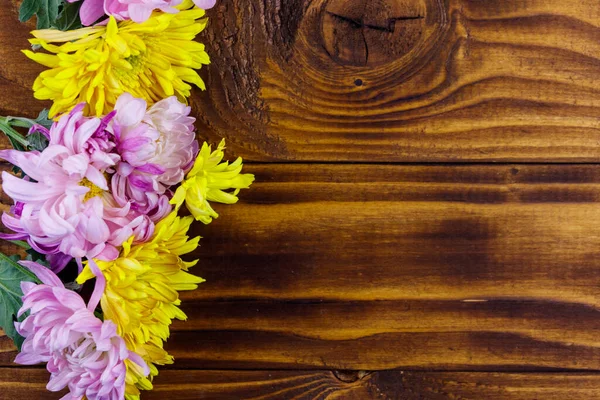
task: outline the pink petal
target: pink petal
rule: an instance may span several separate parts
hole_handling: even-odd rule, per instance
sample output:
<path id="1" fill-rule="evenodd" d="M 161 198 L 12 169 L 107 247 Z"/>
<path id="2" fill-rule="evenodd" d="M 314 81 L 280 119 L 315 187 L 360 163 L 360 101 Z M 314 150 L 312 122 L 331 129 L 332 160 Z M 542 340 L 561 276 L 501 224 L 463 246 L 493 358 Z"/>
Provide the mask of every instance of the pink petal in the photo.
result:
<path id="1" fill-rule="evenodd" d="M 95 256 L 97 258 L 103 261 L 111 261 L 117 259 L 119 255 L 119 251 L 116 247 L 107 244 L 102 250 L 102 251 Z M 129 236 L 120 242 L 121 244 L 126 240 L 130 237 Z"/>
<path id="2" fill-rule="evenodd" d="M 22 152 L 14 150 L 0 150 L 0 158 L 5 160 L 14 165 L 22 169 L 25 173 L 27 175 L 34 179 L 39 181 L 42 177 L 42 176 L 38 167 L 39 157 L 39 153 L 35 152 Z"/>
<path id="3" fill-rule="evenodd" d="M 193 0 L 195 4 L 198 8 L 205 9 L 205 10 L 208 9 L 212 8 L 216 3 L 216 0 Z"/>
<path id="4" fill-rule="evenodd" d="M 70 223 L 57 213 L 56 209 L 50 205 L 49 206 L 41 208 L 39 214 L 39 227 L 46 236 L 60 238 L 69 235 L 75 231 L 75 226 Z"/>
<path id="5" fill-rule="evenodd" d="M 137 23 L 142 23 L 148 19 L 152 13 L 153 7 L 142 4 L 136 4 L 130 4 L 128 8 L 129 13 L 131 20 Z M 145 107 L 144 110 L 145 112 Z"/>
<path id="6" fill-rule="evenodd" d="M 166 170 L 167 169 L 157 164 L 155 164 L 149 163 L 142 166 L 135 168 L 139 171 L 140 171 L 155 175 L 159 175 L 163 174 Z"/>
<path id="7" fill-rule="evenodd" d="M 133 175 L 128 178 L 131 184 L 131 185 L 148 192 L 153 190 L 153 182 L 138 175 Z"/>
<path id="8" fill-rule="evenodd" d="M 127 4 L 118 0 L 104 0 L 104 10 L 107 15 L 115 16 L 116 19 L 119 20 L 127 19 Z"/>
<path id="9" fill-rule="evenodd" d="M 89 26 L 91 25 L 104 15 L 104 0 L 84 0 L 84 1 L 80 9 L 80 17 L 81 21 L 84 26 Z"/>
<path id="10" fill-rule="evenodd" d="M 89 162 L 89 157 L 85 154 L 82 153 L 67 157 L 62 164 L 64 170 L 71 175 L 76 174 L 82 177 L 85 175 L 88 168 Z"/>
<path id="11" fill-rule="evenodd" d="M 133 172 L 134 168 L 129 164 L 126 162 L 122 162 L 118 164 L 117 170 L 118 174 L 113 176 L 113 180 L 117 177 L 121 176 L 125 177 L 129 175 Z"/>
<path id="12" fill-rule="evenodd" d="M 40 157 L 38 162 L 38 166 L 48 164 L 52 161 L 57 159 L 61 156 L 70 156 L 69 152 L 67 148 L 61 145 L 49 145 L 41 154 L 40 152 Z"/>
<path id="13" fill-rule="evenodd" d="M 85 308 L 84 304 L 82 311 L 86 312 L 78 312 L 65 321 L 66 324 L 69 324 L 70 328 L 79 331 L 83 332 L 90 331 L 97 328 L 100 325 L 101 321 Z"/>
<path id="14" fill-rule="evenodd" d="M 60 193 L 61 191 L 60 187 L 49 188 L 42 184 L 29 182 L 18 178 L 4 171 L 2 174 L 2 179 L 3 183 L 2 188 L 13 200 L 26 203 L 35 202 L 42 202 Z"/>
<path id="15" fill-rule="evenodd" d="M 101 120 L 98 118 L 91 118 L 83 123 L 76 131 L 74 137 L 74 146 L 73 151 L 79 152 L 83 151 L 83 146 L 88 139 L 92 136 L 101 124 Z"/>
<path id="16" fill-rule="evenodd" d="M 110 232 L 105 222 L 101 219 L 97 217 L 92 217 L 88 220 L 85 232 L 86 239 L 90 242 L 94 244 L 101 244 L 106 242 L 110 236 Z"/>
<path id="17" fill-rule="evenodd" d="M 20 352 L 22 353 L 17 354 L 17 355 L 14 361 L 15 363 L 23 365 L 33 365 L 41 363 L 47 361 L 45 358 L 38 354 L 34 353 Z"/>
<path id="18" fill-rule="evenodd" d="M 53 288 L 53 292 L 56 299 L 60 304 L 73 310 L 85 308 L 85 304 L 83 300 L 80 295 L 73 291 L 69 290 L 64 290 L 64 286 L 61 284 L 60 286 L 54 285 L 58 287 Z"/>
<path id="19" fill-rule="evenodd" d="M 32 272 L 45 284 L 52 286 L 64 288 L 62 281 L 51 271 L 47 268 L 37 263 L 32 261 L 23 260 L 18 262 Z M 22 287 L 22 289 L 28 289 L 23 287 Z"/>
<path id="20" fill-rule="evenodd" d="M 145 145 L 150 142 L 150 139 L 146 137 L 132 137 L 134 138 L 127 139 L 122 142 L 121 141 L 120 149 L 123 151 L 133 152 L 141 148 Z"/>
<path id="21" fill-rule="evenodd" d="M 106 179 L 104 175 L 99 170 L 95 168 L 90 165 L 87 169 L 85 176 L 87 179 L 99 188 L 103 190 L 108 190 L 108 187 Z"/>
<path id="22" fill-rule="evenodd" d="M 63 370 L 60 374 L 56 375 L 52 375 L 46 387 L 50 391 L 54 392 L 59 391 L 66 387 L 69 382 L 72 378 L 68 374 L 72 371 L 68 370 Z"/>
<path id="23" fill-rule="evenodd" d="M 147 107 L 146 102 L 142 99 L 134 98 L 130 93 L 124 93 L 118 98 L 114 108 L 118 111 L 115 119 L 119 122 L 117 123 L 127 126 L 135 125 L 141 122 L 145 114 Z"/>

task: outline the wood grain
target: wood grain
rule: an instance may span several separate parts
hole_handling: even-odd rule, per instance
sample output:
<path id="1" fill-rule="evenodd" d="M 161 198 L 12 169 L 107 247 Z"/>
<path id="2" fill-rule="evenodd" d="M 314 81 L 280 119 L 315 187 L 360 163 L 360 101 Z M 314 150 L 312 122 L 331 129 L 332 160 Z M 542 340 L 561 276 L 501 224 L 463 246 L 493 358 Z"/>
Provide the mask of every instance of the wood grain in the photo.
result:
<path id="1" fill-rule="evenodd" d="M 210 89 L 206 92 L 195 91 L 190 101 L 198 120 L 199 138 L 214 141 L 226 137 L 231 153 L 260 161 L 468 162 L 473 161 L 595 162 L 600 158 L 599 131 L 600 71 L 600 13 L 595 0 L 496 0 L 483 2 L 468 0 L 352 0 L 266 0 L 255 6 L 244 0 L 223 0 L 208 13 L 211 18 L 208 30 L 198 39 L 208 44 L 213 64 L 201 72 Z M 30 87 L 42 67 L 26 59 L 19 51 L 28 47 L 29 26 L 18 23 L 16 0 L 12 0 L 0 10 L 0 88 L 5 95 L 0 98 L 0 115 L 34 115 L 47 104 L 33 100 Z"/>
<path id="2" fill-rule="evenodd" d="M 34 22 L 26 24 L 20 23 L 18 19 L 18 5 L 16 0 L 5 0 L 0 11 L 0 94 L 0 116 L 14 116 L 35 117 L 44 107 L 48 107 L 51 103 L 39 101 L 33 98 L 32 86 L 35 77 L 46 68 L 31 61 L 20 51 L 31 47 L 28 41 L 30 37 L 29 31 L 36 28 Z M 4 135 L 0 135 L 0 147 L 5 148 L 9 145 Z"/>
<path id="3" fill-rule="evenodd" d="M 234 207 L 219 206 L 221 217 L 206 227 L 197 225 L 195 232 L 205 237 L 194 256 L 201 259 L 194 271 L 208 280 L 196 291 L 182 294 L 189 321 L 175 324 L 168 347 L 177 359 L 176 367 L 221 369 L 232 368 L 334 369 L 377 370 L 393 368 L 418 369 L 535 371 L 560 369 L 600 370 L 600 311 L 600 259 L 596 253 L 600 243 L 600 165 L 480 165 L 430 166 L 356 165 L 284 165 L 267 164 L 247 166 L 258 178 L 252 190 L 241 193 L 241 202 Z M 15 355 L 11 347 L 1 340 L 0 363 L 7 366 Z"/>
<path id="4" fill-rule="evenodd" d="M 214 63 L 209 67 L 208 94 L 194 94 L 192 103 L 201 116 L 200 135 L 211 138 L 226 137 L 234 152 L 253 160 L 410 161 L 597 161 L 600 154 L 598 147 L 600 19 L 596 0 L 499 0 L 495 1 L 443 0 L 296 0 L 290 1 L 266 0 L 256 7 L 243 0 L 225 0 L 209 13 L 212 18 L 206 36 Z"/>
<path id="5" fill-rule="evenodd" d="M 169 370 L 161 372 L 155 382 L 155 390 L 143 394 L 143 398 L 161 400 L 167 397 L 175 397 L 182 400 L 188 399 L 233 400 L 245 399 L 262 400 L 366 400 L 370 399 L 387 400 L 401 399 L 406 400 L 481 400 L 532 400 L 536 399 L 553 400 L 587 400 L 600 397 L 600 377 L 596 374 L 568 374 L 562 373 L 540 374 L 472 373 L 419 373 L 400 371 L 369 372 L 277 371 L 205 371 Z M 11 369 L 1 368 L 0 373 L 0 400 L 10 400 L 17 398 L 24 400 L 57 400 L 61 395 L 44 391 L 48 377 L 45 371 L 37 369 Z"/>

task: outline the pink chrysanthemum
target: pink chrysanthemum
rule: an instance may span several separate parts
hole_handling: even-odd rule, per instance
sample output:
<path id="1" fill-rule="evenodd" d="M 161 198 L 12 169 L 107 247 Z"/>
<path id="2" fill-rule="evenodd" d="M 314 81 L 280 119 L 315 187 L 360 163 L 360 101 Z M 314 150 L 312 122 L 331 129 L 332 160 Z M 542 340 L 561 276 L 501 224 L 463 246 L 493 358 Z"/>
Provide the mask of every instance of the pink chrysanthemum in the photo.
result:
<path id="1" fill-rule="evenodd" d="M 147 20 L 154 10 L 170 13 L 177 13 L 178 11 L 176 7 L 181 4 L 183 0 L 84 0 L 80 10 L 80 18 L 83 25 L 88 26 L 93 24 L 104 16 L 112 16 L 119 20 L 132 20 L 137 23 L 141 23 Z M 213 8 L 217 0 L 193 0 L 196 6 L 203 9 Z M 74 2 L 79 0 L 66 0 L 70 2 Z"/>
<path id="2" fill-rule="evenodd" d="M 191 167 L 198 150 L 193 124 L 195 119 L 189 116 L 190 108 L 180 102 L 173 96 L 158 102 L 146 111 L 147 103 L 126 93 L 120 96 L 115 105 L 116 116 L 109 126 L 114 132 L 117 142 L 117 150 L 121 157 L 116 173 L 112 176 L 111 187 L 113 195 L 118 204 L 122 206 L 129 203 L 135 211 L 149 216 L 155 222 L 165 217 L 171 210 L 166 190 L 182 181 L 186 173 Z"/>
<path id="3" fill-rule="evenodd" d="M 3 224 L 17 233 L 10 238 L 26 239 L 37 250 L 45 254 L 63 253 L 75 258 L 92 257 L 108 260 L 118 257 L 117 247 L 133 234 L 140 240 L 146 240 L 152 233 L 153 225 L 147 216 L 131 212 L 129 204 L 118 205 L 108 191 L 106 175 L 111 172 L 119 159 L 119 155 L 109 153 L 115 146 L 110 133 L 105 132 L 106 125 L 114 115 L 109 115 L 103 119 L 83 117 L 81 104 L 65 116 L 46 133 L 49 138 L 49 146 L 41 152 L 22 152 L 14 150 L 0 150 L 0 157 L 21 168 L 28 177 L 22 180 L 6 172 L 2 173 L 3 189 L 15 202 L 11 212 L 2 216 Z"/>
<path id="4" fill-rule="evenodd" d="M 70 392 L 62 398 L 72 400 L 85 398 L 89 400 L 123 400 L 125 393 L 126 359 L 138 365 L 148 374 L 149 370 L 145 362 L 136 354 L 128 350 L 124 340 L 117 334 L 115 324 L 108 320 L 103 322 L 94 315 L 93 311 L 97 305 L 105 283 L 98 270 L 100 281 L 88 306 L 76 292 L 66 289 L 60 279 L 48 269 L 34 262 L 22 261 L 21 263 L 37 275 L 43 284 L 22 281 L 23 305 L 19 312 L 19 317 L 26 312 L 31 313 L 20 323 L 15 323 L 17 330 L 25 339 L 21 351 L 15 359 L 16 363 L 30 365 L 47 362 L 47 369 L 52 374 L 46 389 L 57 392 L 68 386 Z"/>

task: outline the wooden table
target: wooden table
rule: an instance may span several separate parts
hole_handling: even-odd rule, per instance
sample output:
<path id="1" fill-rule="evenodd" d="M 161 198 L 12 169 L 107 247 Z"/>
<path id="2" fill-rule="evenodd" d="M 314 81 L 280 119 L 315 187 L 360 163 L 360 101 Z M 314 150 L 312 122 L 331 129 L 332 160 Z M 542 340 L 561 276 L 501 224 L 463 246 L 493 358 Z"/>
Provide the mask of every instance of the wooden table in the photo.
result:
<path id="1" fill-rule="evenodd" d="M 595 0 L 220 0 L 201 39 L 211 53 L 212 65 L 202 72 L 209 89 L 192 97 L 199 138 L 215 143 L 226 137 L 229 157 L 243 156 L 257 180 L 238 205 L 217 207 L 222 217 L 196 232 L 204 237 L 195 255 L 201 261 L 194 271 L 208 280 L 197 291 L 183 294 L 183 307 L 190 320 L 175 324 L 167 348 L 177 358 L 175 366 L 163 369 L 146 399 L 541 399 L 600 399 L 600 160 L 600 4 Z M 41 69 L 17 51 L 27 47 L 28 27 L 18 23 L 15 0 L 6 0 L 0 12 L 0 114 L 33 116 L 45 105 L 33 100 L 30 86 Z M 47 374 L 42 368 L 22 368 L 11 363 L 16 353 L 8 340 L 0 338 L 0 399 L 58 399 L 44 390 Z"/>

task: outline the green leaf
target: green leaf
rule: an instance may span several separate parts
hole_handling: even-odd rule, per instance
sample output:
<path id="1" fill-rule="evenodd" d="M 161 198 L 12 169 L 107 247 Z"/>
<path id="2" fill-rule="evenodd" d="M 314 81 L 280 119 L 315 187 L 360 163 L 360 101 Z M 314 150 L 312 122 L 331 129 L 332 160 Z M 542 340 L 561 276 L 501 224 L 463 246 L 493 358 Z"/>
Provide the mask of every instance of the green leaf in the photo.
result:
<path id="1" fill-rule="evenodd" d="M 50 27 L 54 25 L 58 17 L 59 11 L 59 7 L 61 7 L 63 2 L 62 0 L 47 0 L 48 4 L 48 15 L 50 23 Z"/>
<path id="2" fill-rule="evenodd" d="M 25 268 L 17 263 L 18 256 L 8 257 L 0 252 L 0 326 L 4 331 L 15 343 L 19 350 L 23 342 L 23 338 L 17 333 L 14 324 L 15 320 L 22 321 L 24 316 L 17 319 L 16 316 L 22 305 L 22 298 L 23 294 L 20 287 L 21 281 L 26 281 L 40 283 L 35 275 Z"/>
<path id="3" fill-rule="evenodd" d="M 44 7 L 39 9 L 36 15 L 37 16 L 37 20 L 36 27 L 38 30 L 45 29 L 49 29 L 50 27 L 50 21 L 47 8 Z"/>
<path id="4" fill-rule="evenodd" d="M 81 28 L 82 25 L 79 12 L 81 7 L 82 1 L 71 3 L 66 2 L 64 3 L 56 21 L 55 26 L 58 29 L 62 31 L 67 31 Z M 47 110 L 45 110 L 46 114 L 47 116 Z"/>
<path id="5" fill-rule="evenodd" d="M 19 10 L 19 19 L 21 22 L 25 22 L 32 18 L 38 11 L 40 5 L 37 0 L 24 0 Z"/>
<path id="6" fill-rule="evenodd" d="M 49 114 L 49 110 L 47 109 L 43 109 L 35 120 L 36 123 L 48 129 L 50 129 L 54 121 L 48 118 Z"/>
<path id="7" fill-rule="evenodd" d="M 36 132 L 31 134 L 28 136 L 29 145 L 29 149 L 32 150 L 42 151 L 43 150 L 47 147 L 49 143 L 47 137 L 40 133 L 40 132 Z"/>
<path id="8" fill-rule="evenodd" d="M 44 29 L 51 28 L 55 23 L 58 17 L 63 0 L 24 0 L 19 11 L 19 19 L 21 22 L 25 22 L 32 18 L 35 14 L 37 17 L 37 29 Z"/>

